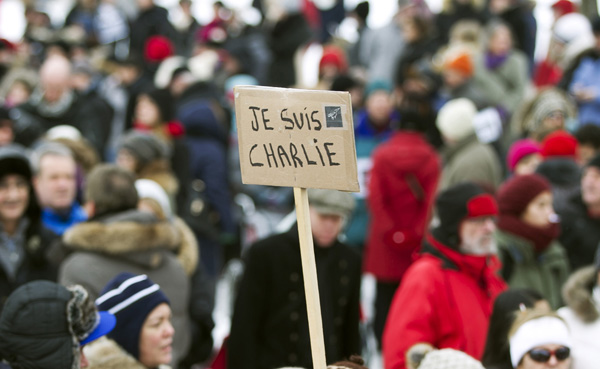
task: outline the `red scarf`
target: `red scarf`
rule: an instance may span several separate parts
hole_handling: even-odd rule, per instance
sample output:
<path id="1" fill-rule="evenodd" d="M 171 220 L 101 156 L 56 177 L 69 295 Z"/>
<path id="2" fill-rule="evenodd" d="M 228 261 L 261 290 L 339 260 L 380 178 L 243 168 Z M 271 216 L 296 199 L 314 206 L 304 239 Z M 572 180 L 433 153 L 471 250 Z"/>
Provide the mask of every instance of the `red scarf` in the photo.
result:
<path id="1" fill-rule="evenodd" d="M 166 137 L 171 138 L 175 138 L 183 136 L 185 133 L 185 129 L 183 125 L 178 121 L 170 121 L 161 126 L 162 132 Z M 133 125 L 133 129 L 140 131 L 150 132 L 156 129 L 140 123 L 136 121 Z"/>
<path id="2" fill-rule="evenodd" d="M 517 217 L 509 215 L 500 215 L 497 226 L 501 230 L 516 235 L 533 243 L 536 254 L 542 253 L 549 247 L 550 243 L 558 237 L 560 233 L 560 226 L 556 223 L 552 223 L 548 226 L 544 227 L 538 227 L 527 224 Z"/>

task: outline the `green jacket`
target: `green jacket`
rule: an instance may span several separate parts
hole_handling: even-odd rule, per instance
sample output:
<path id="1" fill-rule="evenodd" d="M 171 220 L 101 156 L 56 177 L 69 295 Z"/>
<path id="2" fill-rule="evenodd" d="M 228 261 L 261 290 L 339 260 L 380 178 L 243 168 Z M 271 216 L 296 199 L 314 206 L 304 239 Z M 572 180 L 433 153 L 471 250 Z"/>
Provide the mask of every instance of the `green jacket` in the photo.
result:
<path id="1" fill-rule="evenodd" d="M 536 257 L 534 253 L 534 248 L 531 242 L 513 234 L 498 229 L 495 234 L 500 258 L 503 264 L 502 275 L 511 288 L 528 288 L 536 290 L 544 296 L 554 310 L 563 305 L 561 294 L 561 289 L 569 275 L 569 266 L 567 256 L 565 251 L 558 241 L 553 241 L 545 252 Z"/>

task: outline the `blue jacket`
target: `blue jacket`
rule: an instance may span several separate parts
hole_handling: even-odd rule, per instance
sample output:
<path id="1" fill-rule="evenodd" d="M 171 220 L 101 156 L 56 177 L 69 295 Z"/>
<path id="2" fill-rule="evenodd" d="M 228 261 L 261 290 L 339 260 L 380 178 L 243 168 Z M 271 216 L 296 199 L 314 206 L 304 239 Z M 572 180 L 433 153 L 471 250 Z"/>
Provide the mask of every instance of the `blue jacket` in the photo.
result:
<path id="1" fill-rule="evenodd" d="M 57 235 L 61 236 L 69 228 L 73 225 L 85 221 L 88 217 L 83 208 L 78 203 L 73 203 L 68 214 L 65 215 L 59 214 L 48 208 L 42 210 L 42 224 Z"/>
<path id="2" fill-rule="evenodd" d="M 583 58 L 574 72 L 573 77 L 569 86 L 569 92 L 573 93 L 575 89 L 579 88 L 594 89 L 595 93 L 595 97 L 591 100 L 586 102 L 578 102 L 579 115 L 579 119 L 580 124 L 591 124 L 600 125 L 600 59 L 589 56 Z"/>

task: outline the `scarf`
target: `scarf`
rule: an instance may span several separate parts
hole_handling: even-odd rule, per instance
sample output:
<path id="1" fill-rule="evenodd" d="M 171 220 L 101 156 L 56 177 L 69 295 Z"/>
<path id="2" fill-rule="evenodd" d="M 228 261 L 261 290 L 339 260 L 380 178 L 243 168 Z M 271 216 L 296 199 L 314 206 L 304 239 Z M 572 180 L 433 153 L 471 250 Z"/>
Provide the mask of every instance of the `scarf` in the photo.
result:
<path id="1" fill-rule="evenodd" d="M 538 254 L 544 252 L 549 246 L 551 242 L 559 236 L 560 232 L 560 226 L 556 223 L 552 223 L 546 227 L 538 227 L 527 224 L 517 217 L 508 215 L 500 215 L 498 221 L 497 225 L 499 229 L 518 236 L 533 243 L 535 253 Z"/>
<path id="2" fill-rule="evenodd" d="M 486 68 L 490 70 L 494 70 L 500 67 L 507 59 L 509 55 L 509 53 L 504 54 L 500 55 L 496 55 L 486 51 L 485 56 L 485 60 Z"/>

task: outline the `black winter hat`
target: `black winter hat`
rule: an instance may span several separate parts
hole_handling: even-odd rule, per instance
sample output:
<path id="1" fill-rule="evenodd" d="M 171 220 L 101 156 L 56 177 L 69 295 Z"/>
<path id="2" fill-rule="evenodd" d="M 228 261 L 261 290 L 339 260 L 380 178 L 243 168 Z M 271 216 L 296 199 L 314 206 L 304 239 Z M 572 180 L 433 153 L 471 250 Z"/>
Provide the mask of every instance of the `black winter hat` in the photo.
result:
<path id="1" fill-rule="evenodd" d="M 460 243 L 459 229 L 460 225 L 463 220 L 486 216 L 496 216 L 498 213 L 498 207 L 496 201 L 493 196 L 484 191 L 480 186 L 470 182 L 464 182 L 451 187 L 445 190 L 439 194 L 436 200 L 436 207 L 439 220 L 439 226 L 432 231 L 434 238 L 446 245 L 452 248 L 457 248 Z"/>
<path id="2" fill-rule="evenodd" d="M 115 318 L 103 320 L 107 313 L 98 314 L 93 300 L 89 298 L 87 290 L 80 286 L 73 286 L 68 288 L 53 282 L 40 280 L 27 283 L 14 291 L 6 301 L 0 319 L 0 357 L 9 361 L 13 368 L 50 368 L 65 369 L 78 368 L 80 359 L 80 345 L 90 336 L 97 338 L 105 333 L 114 326 Z M 95 334 L 101 329 L 100 335 Z"/>
<path id="3" fill-rule="evenodd" d="M 24 147 L 17 144 L 11 144 L 1 147 L 0 148 L 0 178 L 9 174 L 19 174 L 26 178 L 29 183 L 32 177 L 32 173 L 29 160 Z"/>
<path id="4" fill-rule="evenodd" d="M 589 161 L 586 165 L 586 167 L 590 167 L 591 166 L 595 167 L 600 170 L 600 154 L 599 154 L 590 159 Z"/>
<path id="5" fill-rule="evenodd" d="M 141 168 L 153 161 L 168 158 L 170 154 L 168 146 L 164 144 L 161 140 L 152 134 L 135 131 L 129 131 L 121 140 L 119 147 L 119 149 L 126 149 L 138 162 L 138 166 Z"/>
<path id="6" fill-rule="evenodd" d="M 139 344 L 140 334 L 145 320 L 150 313 L 159 305 L 163 303 L 169 304 L 169 300 L 160 289 L 160 287 L 152 281 L 145 275 L 137 275 L 124 271 L 107 283 L 96 302 L 100 310 L 105 310 L 115 315 L 117 319 L 117 325 L 107 336 L 115 341 L 131 355 L 139 360 Z"/>

